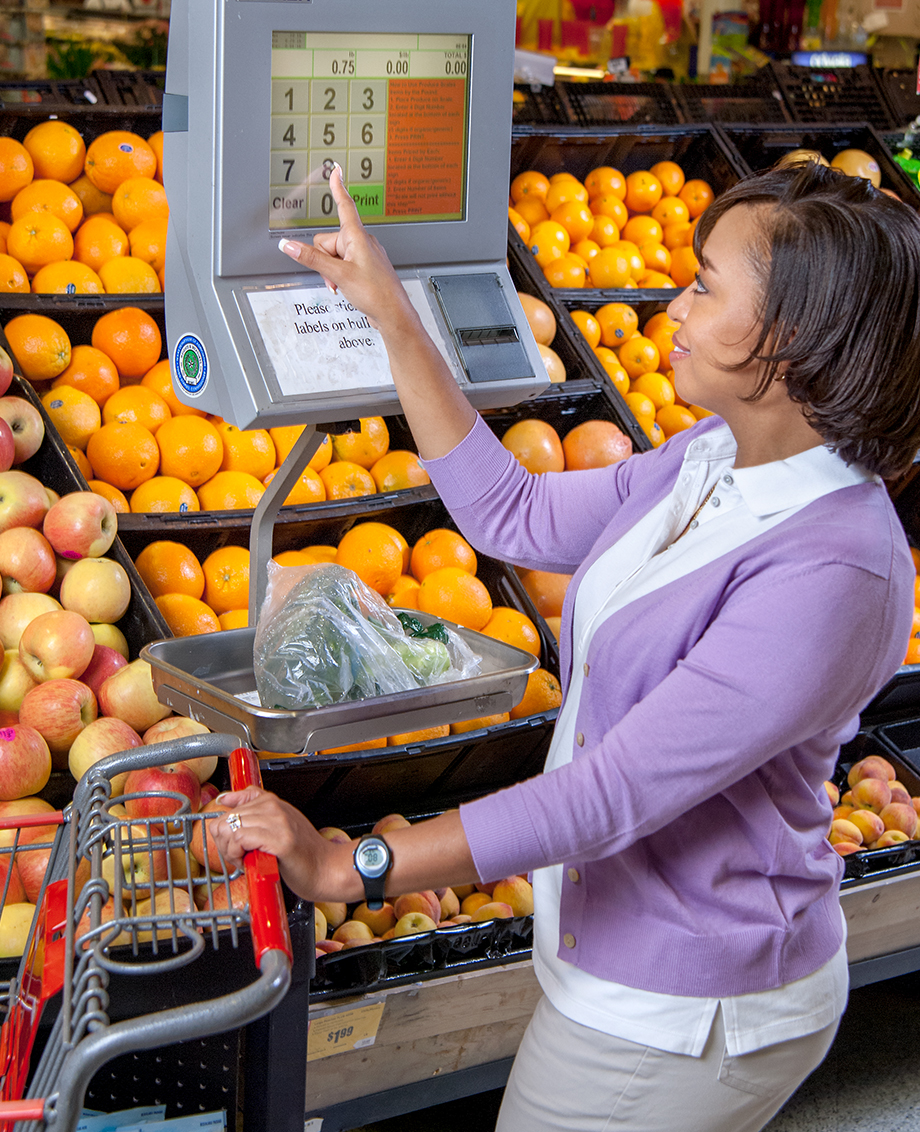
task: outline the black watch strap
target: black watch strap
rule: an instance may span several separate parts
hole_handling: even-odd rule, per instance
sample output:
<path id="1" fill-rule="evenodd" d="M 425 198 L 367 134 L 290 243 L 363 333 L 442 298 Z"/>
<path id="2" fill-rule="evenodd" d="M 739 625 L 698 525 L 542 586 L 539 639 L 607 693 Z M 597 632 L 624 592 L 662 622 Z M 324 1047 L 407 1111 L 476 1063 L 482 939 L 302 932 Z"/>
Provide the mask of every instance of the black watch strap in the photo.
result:
<path id="1" fill-rule="evenodd" d="M 366 834 L 359 839 L 354 854 L 355 867 L 363 881 L 366 902 L 370 910 L 379 910 L 384 902 L 386 877 L 392 867 L 393 859 L 389 846 L 381 836 L 376 834 Z"/>

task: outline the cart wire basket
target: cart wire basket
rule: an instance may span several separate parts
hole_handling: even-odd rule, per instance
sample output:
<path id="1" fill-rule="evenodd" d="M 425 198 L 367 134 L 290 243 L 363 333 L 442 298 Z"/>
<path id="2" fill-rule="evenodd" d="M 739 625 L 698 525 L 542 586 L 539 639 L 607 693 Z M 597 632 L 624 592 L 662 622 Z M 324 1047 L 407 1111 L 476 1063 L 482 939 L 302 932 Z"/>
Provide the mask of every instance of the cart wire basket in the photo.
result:
<path id="1" fill-rule="evenodd" d="M 49 863 L 19 970 L 6 989 L 7 1014 L 0 1031 L 0 1129 L 75 1131 L 86 1090 L 95 1072 L 114 1057 L 239 1028 L 269 1012 L 282 1000 L 291 982 L 292 950 L 277 861 L 263 851 L 247 853 L 240 869 L 232 870 L 224 861 L 207 826 L 222 813 L 192 814 L 187 797 L 179 793 L 115 794 L 129 771 L 201 757 L 229 756 L 231 789 L 262 785 L 257 757 L 230 735 L 205 734 L 112 755 L 96 763 L 78 783 L 72 804 L 64 812 L 13 819 L 22 826 L 56 826 Z M 112 975 L 157 980 L 196 960 L 208 946 L 237 948 L 246 933 L 251 936 L 257 975 L 242 989 L 186 1005 L 111 1021 L 108 989 Z M 57 995 L 61 997 L 45 1046 L 30 1078 L 30 1062 L 42 1010 Z M 128 816 L 125 803 L 162 799 L 172 804 L 153 816 Z M 20 829 L 5 852 L 22 851 Z M 4 898 L 11 888 L 12 855 L 4 883 Z"/>

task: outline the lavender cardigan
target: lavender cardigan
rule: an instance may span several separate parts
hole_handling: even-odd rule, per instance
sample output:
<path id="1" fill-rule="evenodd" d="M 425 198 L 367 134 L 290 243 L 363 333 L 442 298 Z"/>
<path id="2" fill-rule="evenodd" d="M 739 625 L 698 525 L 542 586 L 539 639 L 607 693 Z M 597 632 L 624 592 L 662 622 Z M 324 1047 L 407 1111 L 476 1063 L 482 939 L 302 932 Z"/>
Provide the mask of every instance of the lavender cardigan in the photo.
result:
<path id="1" fill-rule="evenodd" d="M 598 977 L 653 991 L 694 996 L 727 996 L 777 987 L 812 972 L 833 956 L 843 939 L 837 889 L 843 864 L 825 839 L 831 811 L 822 783 L 833 771 L 840 743 L 854 736 L 860 710 L 897 669 L 904 655 L 912 617 L 914 572 L 904 536 L 883 485 L 871 481 L 828 494 L 733 552 L 632 603 L 606 620 L 594 635 L 575 729 L 583 738 L 569 765 L 461 807 L 461 816 L 480 878 L 490 880 L 560 862 L 577 869 L 578 881 L 563 880 L 560 929 L 576 938 L 573 949 L 560 944 L 559 955 Z M 530 476 L 480 421 L 449 455 L 425 464 L 442 498 L 467 539 L 486 553 L 526 567 L 576 574 L 564 606 L 560 647 L 563 689 L 568 684 L 573 594 L 586 568 L 672 489 L 688 443 L 722 422 L 706 420 L 657 449 L 602 470 Z"/>

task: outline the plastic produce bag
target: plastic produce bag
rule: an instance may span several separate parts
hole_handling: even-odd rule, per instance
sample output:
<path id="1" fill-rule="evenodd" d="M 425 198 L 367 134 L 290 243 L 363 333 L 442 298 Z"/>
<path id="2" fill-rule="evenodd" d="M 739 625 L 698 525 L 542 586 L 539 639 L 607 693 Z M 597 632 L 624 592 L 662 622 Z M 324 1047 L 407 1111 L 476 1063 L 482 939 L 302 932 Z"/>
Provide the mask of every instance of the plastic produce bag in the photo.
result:
<path id="1" fill-rule="evenodd" d="M 394 611 L 352 571 L 332 563 L 283 568 L 269 561 L 266 597 L 258 620 L 254 642 L 254 670 L 262 707 L 300 710 L 401 692 L 469 677 L 479 672 L 480 660 L 457 634 L 444 627 L 446 638 L 438 640 L 437 635 L 409 636 Z"/>

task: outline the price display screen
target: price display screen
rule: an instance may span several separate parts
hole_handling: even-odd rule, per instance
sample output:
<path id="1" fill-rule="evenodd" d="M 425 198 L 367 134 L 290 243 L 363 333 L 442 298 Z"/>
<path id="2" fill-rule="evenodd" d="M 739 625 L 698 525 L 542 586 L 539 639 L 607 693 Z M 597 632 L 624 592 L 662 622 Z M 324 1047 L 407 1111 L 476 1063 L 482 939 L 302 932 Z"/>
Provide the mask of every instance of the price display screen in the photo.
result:
<path id="1" fill-rule="evenodd" d="M 338 221 L 328 182 L 334 162 L 338 162 L 359 212 L 366 223 L 464 220 L 466 209 L 469 110 L 470 39 L 469 35 L 273 31 L 271 58 L 271 119 L 269 227 L 275 230 L 334 226 Z"/>

